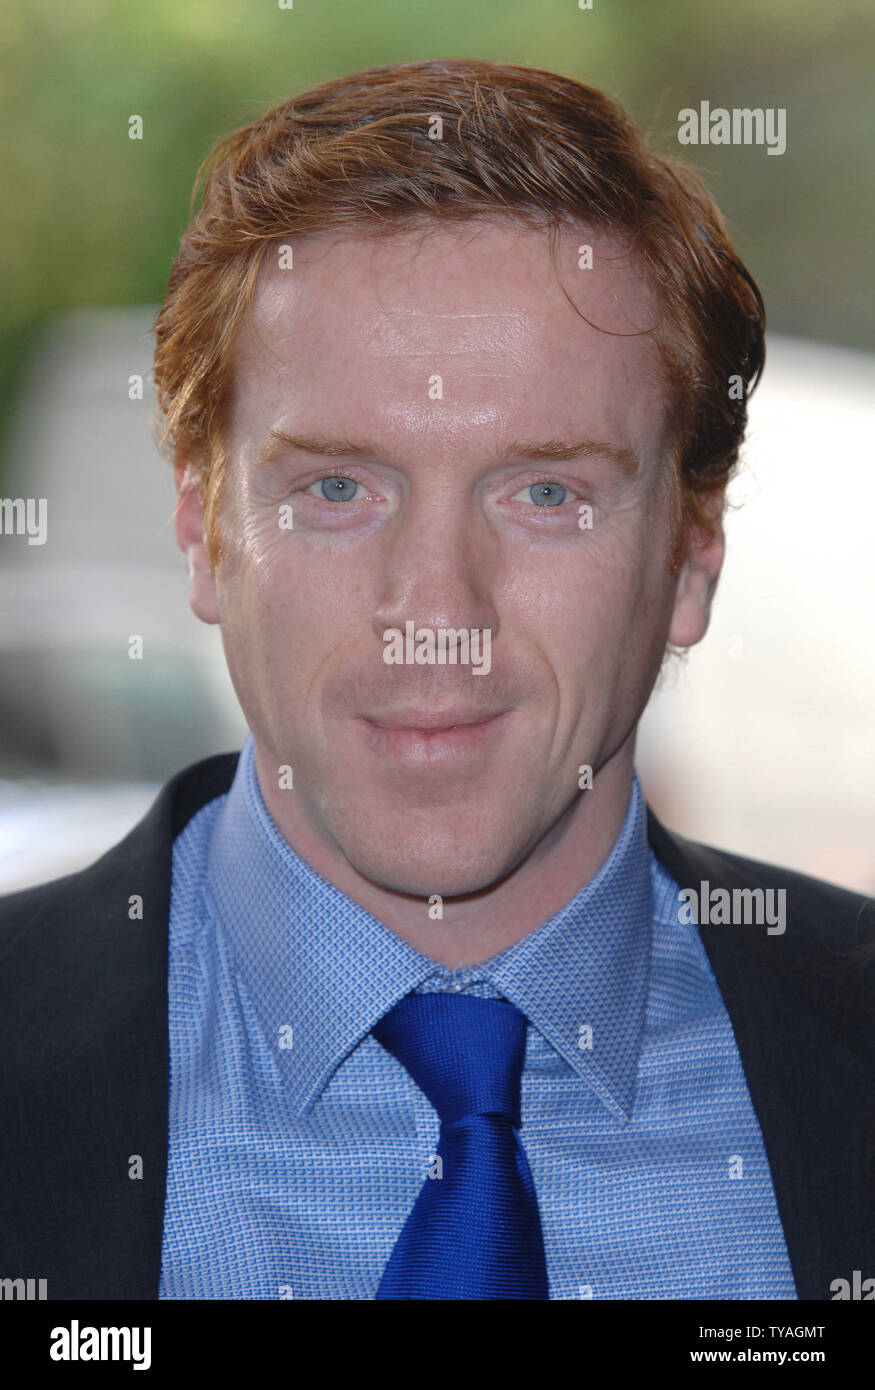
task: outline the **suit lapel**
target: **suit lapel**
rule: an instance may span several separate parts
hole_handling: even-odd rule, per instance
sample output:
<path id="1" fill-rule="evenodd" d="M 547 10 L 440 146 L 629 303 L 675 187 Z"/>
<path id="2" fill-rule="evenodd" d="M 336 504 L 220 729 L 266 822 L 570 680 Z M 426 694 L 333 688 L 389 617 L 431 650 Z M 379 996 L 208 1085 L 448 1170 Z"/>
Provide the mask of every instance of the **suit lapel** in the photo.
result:
<path id="1" fill-rule="evenodd" d="M 145 817 L 122 842 L 87 870 L 21 896 L 3 967 L 3 1043 L 17 1090 L 7 1099 L 0 1148 L 4 1173 L 16 1175 L 0 1195 L 0 1244 L 9 1251 L 26 1252 L 33 1268 L 21 1271 L 22 1277 L 46 1278 L 49 1299 L 155 1299 L 159 1285 L 168 1142 L 167 942 L 173 839 L 193 812 L 230 786 L 237 755 L 224 755 L 186 770 L 167 784 Z"/>
<path id="2" fill-rule="evenodd" d="M 785 887 L 787 894 L 786 931 L 769 935 L 764 925 L 709 925 L 698 928 L 733 1026 L 751 1098 L 760 1123 L 799 1299 L 830 1299 L 830 1283 L 871 1261 L 873 1236 L 871 1185 L 872 1017 L 853 957 L 863 938 L 853 923 L 859 900 L 852 894 L 781 869 L 721 853 L 669 833 L 649 811 L 648 834 L 655 853 L 681 887 L 698 890 L 704 881 L 714 888 Z"/>

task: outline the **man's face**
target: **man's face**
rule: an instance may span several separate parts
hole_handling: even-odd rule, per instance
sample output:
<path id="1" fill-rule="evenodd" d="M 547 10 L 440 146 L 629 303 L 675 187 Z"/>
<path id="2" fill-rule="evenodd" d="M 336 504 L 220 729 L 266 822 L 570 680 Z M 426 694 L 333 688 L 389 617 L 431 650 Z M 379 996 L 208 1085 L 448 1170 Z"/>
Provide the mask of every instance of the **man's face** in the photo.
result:
<path id="1" fill-rule="evenodd" d="M 256 741 L 259 771 L 269 807 L 286 806 L 370 881 L 415 895 L 469 893 L 498 881 L 599 795 L 614 789 L 624 809 L 631 775 L 634 732 L 669 641 L 683 646 L 700 639 L 707 621 L 708 590 L 719 568 L 719 542 L 671 576 L 666 400 L 651 333 L 657 314 L 649 289 L 614 238 L 564 231 L 556 266 L 579 315 L 562 294 L 545 235 L 505 221 L 399 233 L 388 240 L 322 234 L 294 243 L 294 269 L 281 269 L 275 253 L 261 273 L 250 320 L 236 345 L 228 472 L 219 507 L 223 562 L 213 577 L 198 543 L 199 502 L 187 497 L 193 608 L 206 622 L 219 620 L 231 677 Z M 385 632 L 426 629 L 489 630 L 489 660 L 464 664 L 387 664 Z M 593 768 L 594 792 L 579 792 L 580 766 Z M 294 789 L 278 790 L 280 766 L 293 767 Z M 593 267 L 578 266 L 578 246 L 593 246 Z M 450 723 L 468 723 L 455 731 L 423 732 Z"/>

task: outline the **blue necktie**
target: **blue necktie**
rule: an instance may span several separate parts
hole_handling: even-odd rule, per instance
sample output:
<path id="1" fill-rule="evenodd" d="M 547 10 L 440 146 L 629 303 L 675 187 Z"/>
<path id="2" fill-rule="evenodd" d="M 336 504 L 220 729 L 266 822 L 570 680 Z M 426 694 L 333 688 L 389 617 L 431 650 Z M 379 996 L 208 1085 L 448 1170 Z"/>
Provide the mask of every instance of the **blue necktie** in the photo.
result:
<path id="1" fill-rule="evenodd" d="M 547 1299 L 549 1295 L 542 1230 L 531 1172 L 517 1133 L 520 1123 L 520 1082 L 526 1042 L 526 1017 L 508 1001 L 449 993 L 408 994 L 378 1022 L 372 1034 L 401 1062 L 438 1112 L 441 1124 L 436 1156 L 442 1161 L 442 1175 L 427 1178 L 391 1254 L 375 1297 L 379 1299 Z"/>

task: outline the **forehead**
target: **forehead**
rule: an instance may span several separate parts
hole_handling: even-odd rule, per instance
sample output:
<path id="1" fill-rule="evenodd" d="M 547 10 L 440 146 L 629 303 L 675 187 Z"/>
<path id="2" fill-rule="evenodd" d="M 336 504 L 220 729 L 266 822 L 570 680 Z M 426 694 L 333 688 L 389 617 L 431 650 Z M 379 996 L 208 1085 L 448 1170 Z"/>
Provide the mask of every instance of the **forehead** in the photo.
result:
<path id="1" fill-rule="evenodd" d="M 551 438 L 584 430 L 645 453 L 661 449 L 665 396 L 654 332 L 658 310 L 655 294 L 618 236 L 581 227 L 563 227 L 551 258 L 549 234 L 501 219 L 485 223 L 441 224 L 374 237 L 366 233 L 318 233 L 293 242 L 293 268 L 282 268 L 280 244 L 271 248 L 261 269 L 250 310 L 235 343 L 232 442 L 244 447 L 275 424 L 330 428 L 351 437 L 378 432 L 401 447 L 411 431 L 448 447 L 462 434 L 474 444 L 498 432 Z"/>

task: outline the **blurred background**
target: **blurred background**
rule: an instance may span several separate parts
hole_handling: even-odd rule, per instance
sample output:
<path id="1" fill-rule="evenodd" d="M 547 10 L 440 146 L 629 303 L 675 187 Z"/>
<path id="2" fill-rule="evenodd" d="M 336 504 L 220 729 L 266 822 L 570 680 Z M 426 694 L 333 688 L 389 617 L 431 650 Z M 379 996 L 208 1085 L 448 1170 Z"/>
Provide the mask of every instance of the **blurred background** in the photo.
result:
<path id="1" fill-rule="evenodd" d="M 12 0 L 0 13 L 0 171 L 5 192 L 0 241 L 7 272 L 0 302 L 0 498 L 47 498 L 48 540 L 40 546 L 21 534 L 0 534 L 0 893 L 89 863 L 137 821 L 164 780 L 190 761 L 240 745 L 247 731 L 228 681 L 217 631 L 199 625 L 187 608 L 185 567 L 173 540 L 171 470 L 152 445 L 151 326 L 185 224 L 194 170 L 214 140 L 297 90 L 362 67 L 434 57 L 475 56 L 555 69 L 599 86 L 618 99 L 657 145 L 693 162 L 724 210 L 738 249 L 762 287 L 769 316 L 768 358 L 728 524 L 729 552 L 708 638 L 682 660 L 669 662 L 642 724 L 638 765 L 650 803 L 670 826 L 689 836 L 873 893 L 875 889 L 875 645 L 873 639 L 875 476 L 875 305 L 873 264 L 875 99 L 875 7 L 867 0 L 801 6 L 780 0 L 649 3 L 644 0 L 594 0 L 590 11 L 569 0 L 419 6 L 392 0 L 298 0 L 288 10 L 269 0 L 72 0 L 47 8 Z M 714 106 L 786 108 L 787 151 L 770 158 L 763 147 L 678 147 L 677 112 L 706 99 Z M 130 117 L 142 117 L 143 139 L 129 139 Z M 142 637 L 142 660 L 128 656 L 131 636 Z"/>

